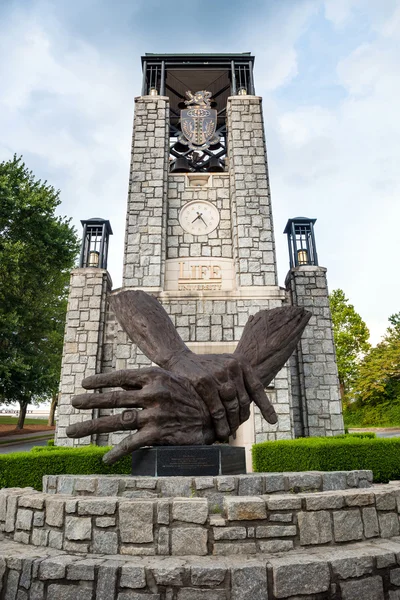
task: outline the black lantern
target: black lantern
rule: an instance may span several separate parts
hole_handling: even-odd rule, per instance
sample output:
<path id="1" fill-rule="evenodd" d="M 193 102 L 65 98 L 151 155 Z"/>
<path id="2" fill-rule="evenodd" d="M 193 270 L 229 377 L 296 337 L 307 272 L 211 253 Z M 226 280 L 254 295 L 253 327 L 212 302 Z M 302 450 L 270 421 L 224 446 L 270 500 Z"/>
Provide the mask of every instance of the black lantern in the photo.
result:
<path id="1" fill-rule="evenodd" d="M 94 218 L 87 220 L 82 220 L 81 223 L 83 227 L 83 234 L 79 266 L 82 268 L 99 268 L 106 269 L 108 252 L 109 236 L 113 234 L 109 220 L 98 218 Z"/>
<path id="2" fill-rule="evenodd" d="M 291 268 L 306 265 L 318 265 L 318 260 L 313 227 L 316 220 L 304 217 L 296 217 L 298 218 L 289 219 L 283 232 L 287 234 Z"/>

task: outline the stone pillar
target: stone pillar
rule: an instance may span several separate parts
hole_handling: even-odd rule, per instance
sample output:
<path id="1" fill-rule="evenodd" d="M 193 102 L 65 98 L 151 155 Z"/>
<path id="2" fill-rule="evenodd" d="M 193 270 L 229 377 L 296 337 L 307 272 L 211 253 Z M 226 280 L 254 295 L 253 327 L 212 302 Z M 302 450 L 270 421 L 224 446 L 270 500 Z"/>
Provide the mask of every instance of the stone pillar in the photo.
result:
<path id="1" fill-rule="evenodd" d="M 274 238 L 266 151 L 261 103 L 262 98 L 254 96 L 233 96 L 228 99 L 227 108 L 228 145 L 233 243 L 237 282 L 238 286 L 277 286 L 277 275 Z"/>
<path id="2" fill-rule="evenodd" d="M 165 233 L 167 205 L 167 181 L 169 166 L 169 98 L 160 96 L 143 96 L 135 98 L 135 110 L 131 165 L 126 227 L 123 281 L 123 287 L 139 287 L 156 291 L 161 289 L 163 285 L 166 237 Z"/>
<path id="3" fill-rule="evenodd" d="M 80 384 L 85 377 L 101 372 L 107 299 L 112 287 L 110 276 L 106 270 L 95 268 L 79 268 L 72 271 L 71 275 L 64 341 L 56 434 L 56 445 L 65 446 L 79 446 L 91 443 L 91 438 L 71 439 L 66 436 L 65 429 L 70 424 L 84 421 L 91 417 L 90 411 L 81 412 L 73 408 L 71 404 L 71 397 L 85 391 Z"/>
<path id="4" fill-rule="evenodd" d="M 344 429 L 334 342 L 326 276 L 326 268 L 317 266 L 302 266 L 291 269 L 286 278 L 286 286 L 291 304 L 303 307 L 311 312 L 312 316 L 304 332 L 297 349 L 290 361 L 293 404 L 292 408 L 296 436 L 330 436 L 343 433 Z"/>

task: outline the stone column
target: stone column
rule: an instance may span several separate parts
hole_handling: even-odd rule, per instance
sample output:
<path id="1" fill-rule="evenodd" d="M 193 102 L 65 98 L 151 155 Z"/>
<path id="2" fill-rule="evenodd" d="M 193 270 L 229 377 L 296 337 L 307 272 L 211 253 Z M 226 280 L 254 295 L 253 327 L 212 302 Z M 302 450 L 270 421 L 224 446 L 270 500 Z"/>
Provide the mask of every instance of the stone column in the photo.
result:
<path id="1" fill-rule="evenodd" d="M 227 109 L 228 147 L 234 256 L 238 286 L 277 286 L 277 275 L 274 238 L 266 151 L 261 103 L 262 98 L 254 96 L 233 96 L 228 99 Z"/>
<path id="2" fill-rule="evenodd" d="M 64 341 L 56 433 L 56 445 L 65 446 L 79 446 L 91 443 L 91 438 L 71 439 L 66 436 L 65 429 L 69 424 L 81 422 L 91 417 L 90 411 L 80 412 L 72 407 L 71 402 L 72 396 L 85 392 L 81 385 L 82 380 L 88 376 L 101 372 L 107 299 L 111 290 L 112 283 L 107 270 L 95 268 L 79 268 L 72 271 L 71 275 Z"/>
<path id="3" fill-rule="evenodd" d="M 123 281 L 123 287 L 140 287 L 156 291 L 161 289 L 163 284 L 165 256 L 167 196 L 167 181 L 169 166 L 169 98 L 160 96 L 144 96 L 135 98 L 135 110 L 131 165 L 126 227 Z"/>
<path id="4" fill-rule="evenodd" d="M 286 286 L 291 304 L 303 307 L 311 312 L 312 316 L 304 332 L 297 349 L 291 360 L 291 376 L 293 405 L 292 409 L 296 436 L 330 436 L 343 433 L 344 429 L 334 342 L 326 276 L 326 268 L 317 266 L 301 266 L 291 269 L 286 278 Z"/>

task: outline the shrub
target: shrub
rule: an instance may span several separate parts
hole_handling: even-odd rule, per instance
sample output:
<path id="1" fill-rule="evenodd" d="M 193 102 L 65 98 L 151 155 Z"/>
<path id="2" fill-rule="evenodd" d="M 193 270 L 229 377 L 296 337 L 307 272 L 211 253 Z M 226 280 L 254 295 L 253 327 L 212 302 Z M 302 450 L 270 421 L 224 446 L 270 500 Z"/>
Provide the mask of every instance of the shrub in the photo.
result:
<path id="1" fill-rule="evenodd" d="M 30 486 L 38 490 L 42 490 L 42 477 L 46 475 L 67 474 L 75 475 L 80 474 L 131 474 L 131 456 L 125 457 L 112 466 L 105 465 L 102 461 L 102 457 L 111 448 L 90 446 L 77 448 L 57 447 L 36 447 L 30 452 L 19 452 L 0 455 L 0 487 L 26 487 Z"/>
<path id="2" fill-rule="evenodd" d="M 309 470 L 324 471 L 333 471 L 367 469 L 372 470 L 375 482 L 387 482 L 392 479 L 400 479 L 400 438 L 393 438 L 385 439 L 348 435 L 322 438 L 303 438 L 261 443 L 253 445 L 253 467 L 255 472 L 277 472 L 292 471 L 296 472 Z"/>

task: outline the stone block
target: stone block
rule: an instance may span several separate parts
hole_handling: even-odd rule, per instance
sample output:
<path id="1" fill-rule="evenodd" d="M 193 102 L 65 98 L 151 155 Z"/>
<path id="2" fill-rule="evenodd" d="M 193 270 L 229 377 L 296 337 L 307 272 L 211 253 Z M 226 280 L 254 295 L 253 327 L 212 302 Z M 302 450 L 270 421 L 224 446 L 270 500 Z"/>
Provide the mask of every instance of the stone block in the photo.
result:
<path id="1" fill-rule="evenodd" d="M 169 560 L 169 563 L 162 563 L 160 560 L 160 564 L 152 564 L 152 573 L 157 585 L 170 586 L 183 586 L 183 578 L 185 574 L 185 569 L 183 561 L 175 561 Z"/>
<path id="2" fill-rule="evenodd" d="M 384 538 L 388 538 L 399 535 L 399 518 L 397 513 L 389 513 L 382 512 L 378 514 L 378 518 L 380 530 L 380 535 Z"/>
<path id="3" fill-rule="evenodd" d="M 157 523 L 161 524 L 168 525 L 170 521 L 170 515 L 169 517 L 170 509 L 170 500 L 166 499 L 158 499 L 157 502 Z"/>
<path id="4" fill-rule="evenodd" d="M 400 569 L 398 568 L 396 569 L 392 569 L 390 572 L 390 583 L 397 586 L 400 586 Z"/>
<path id="5" fill-rule="evenodd" d="M 276 598 L 287 598 L 291 596 L 310 595 L 325 592 L 329 589 L 330 581 L 330 572 L 328 564 L 323 560 L 318 560 L 312 557 L 308 558 L 303 556 L 298 557 L 295 563 L 292 558 L 280 557 L 274 557 L 270 558 L 269 562 L 272 568 L 273 576 L 273 591 Z M 355 600 L 355 595 L 352 600 Z"/>
<path id="6" fill-rule="evenodd" d="M 121 542 L 142 543 L 152 542 L 154 538 L 153 531 L 153 501 L 131 501 L 129 502 L 121 502 L 119 505 L 119 523 Z"/>
<path id="7" fill-rule="evenodd" d="M 95 568 L 101 561 L 94 559 L 87 558 L 82 560 L 77 561 L 67 566 L 67 579 L 72 580 L 93 581 L 95 578 Z"/>
<path id="8" fill-rule="evenodd" d="M 192 492 L 192 483 L 189 477 L 174 477 L 170 478 L 160 479 L 160 490 L 163 497 L 190 497 Z"/>
<path id="9" fill-rule="evenodd" d="M 293 517 L 292 513 L 271 513 L 269 516 L 269 520 L 270 522 L 291 523 L 293 519 Z"/>
<path id="10" fill-rule="evenodd" d="M 225 578 L 227 570 L 226 568 L 217 566 L 213 566 L 195 566 L 191 568 L 191 581 L 192 585 L 199 586 L 206 586 L 213 587 L 222 584 Z"/>
<path id="11" fill-rule="evenodd" d="M 99 570 L 97 580 L 96 596 L 96 600 L 110 600 L 116 598 L 116 593 L 117 573 L 120 566 L 120 562 L 111 560 L 102 564 Z"/>
<path id="12" fill-rule="evenodd" d="M 107 528 L 115 526 L 116 522 L 116 518 L 114 517 L 97 517 L 95 522 L 97 527 L 103 528 Z"/>
<path id="13" fill-rule="evenodd" d="M 344 549 L 343 554 L 343 558 L 338 558 L 330 561 L 331 566 L 334 574 L 341 579 L 347 579 L 360 577 L 364 575 L 372 573 L 373 567 L 373 556 L 357 556 L 357 551 L 353 551 L 349 550 L 347 553 Z"/>
<path id="14" fill-rule="evenodd" d="M 38 493 L 36 494 L 25 494 L 19 498 L 18 507 L 30 508 L 40 510 L 44 508 L 45 495 Z"/>
<path id="15" fill-rule="evenodd" d="M 77 517 L 67 516 L 65 523 L 65 535 L 66 539 L 71 540 L 90 540 L 91 538 L 92 530 L 91 519 L 87 517 Z"/>
<path id="16" fill-rule="evenodd" d="M 7 499 L 7 504 L 5 524 L 5 532 L 10 532 L 14 531 L 15 525 L 15 521 L 17 510 L 18 496 L 9 495 Z"/>
<path id="17" fill-rule="evenodd" d="M 57 531 L 51 530 L 49 531 L 48 542 L 48 546 L 49 546 L 56 549 L 62 549 L 63 545 L 63 532 L 61 531 Z"/>
<path id="18" fill-rule="evenodd" d="M 20 529 L 30 531 L 31 527 L 32 527 L 33 515 L 33 511 L 28 509 L 18 509 L 16 521 L 16 529 Z"/>
<path id="19" fill-rule="evenodd" d="M 183 528 L 178 527 L 171 530 L 171 554 L 177 556 L 188 556 L 192 555 L 199 556 L 207 555 L 207 549 L 208 533 L 206 529 L 189 527 Z"/>
<path id="20" fill-rule="evenodd" d="M 226 516 L 229 521 L 242 520 L 253 520 L 266 519 L 267 516 L 265 503 L 263 499 L 259 497 L 253 497 L 249 496 L 245 497 L 232 497 L 224 497 L 224 508 L 226 512 Z"/>
<path id="21" fill-rule="evenodd" d="M 221 540 L 231 540 L 246 539 L 247 535 L 246 527 L 226 527 L 220 528 L 215 526 L 213 529 L 214 538 L 216 541 Z"/>
<path id="22" fill-rule="evenodd" d="M 178 591 L 177 596 L 177 600 L 226 600 L 227 596 L 225 590 L 215 590 L 192 588 L 185 588 Z"/>
<path id="23" fill-rule="evenodd" d="M 286 537 L 295 536 L 297 532 L 297 529 L 295 525 L 288 525 L 284 526 L 274 525 L 269 525 L 263 526 L 256 527 L 256 538 L 271 538 L 275 537 L 277 538 L 282 537 Z"/>
<path id="24" fill-rule="evenodd" d="M 376 563 L 377 569 L 379 569 L 386 568 L 391 566 L 396 565 L 396 557 L 394 553 L 390 552 L 382 554 L 376 556 Z"/>
<path id="25" fill-rule="evenodd" d="M 376 509 L 373 507 L 367 507 L 362 509 L 362 516 L 364 527 L 364 535 L 366 538 L 370 538 L 379 536 L 379 527 Z"/>
<path id="26" fill-rule="evenodd" d="M 118 496 L 119 488 L 119 479 L 117 478 L 103 477 L 99 477 L 97 484 L 97 496 Z"/>
<path id="27" fill-rule="evenodd" d="M 215 542 L 213 550 L 213 554 L 216 555 L 228 556 L 233 555 L 243 555 L 256 554 L 257 548 L 255 542 L 251 541 L 245 541 L 241 542 Z"/>
<path id="28" fill-rule="evenodd" d="M 375 500 L 373 492 L 368 491 L 358 491 L 360 492 L 348 491 L 344 492 L 344 498 L 346 506 L 352 507 L 353 506 L 364 506 L 373 505 Z"/>
<path id="29" fill-rule="evenodd" d="M 374 577 L 370 577 L 354 581 L 348 581 L 340 583 L 340 587 L 342 595 L 342 600 L 354 600 L 359 598 L 363 600 L 382 600 L 384 597 L 383 585 L 381 577 L 376 576 Z"/>
<path id="30" fill-rule="evenodd" d="M 334 537 L 336 542 L 350 541 L 362 539 L 363 537 L 363 526 L 359 509 L 348 509 L 350 510 L 335 511 L 333 513 Z"/>
<path id="31" fill-rule="evenodd" d="M 65 556 L 58 556 L 46 559 L 40 563 L 39 574 L 39 578 L 42 580 L 61 579 L 65 578 L 66 570 L 66 566 L 74 562 L 73 557 Z"/>
<path id="32" fill-rule="evenodd" d="M 214 488 L 214 481 L 213 477 L 199 477 L 194 479 L 196 490 L 200 490 Z"/>
<path id="33" fill-rule="evenodd" d="M 267 494 L 277 492 L 284 492 L 285 488 L 285 477 L 281 474 L 268 474 L 264 476 L 264 480 L 265 492 Z"/>
<path id="34" fill-rule="evenodd" d="M 382 492 L 376 491 L 374 492 L 375 497 L 376 509 L 379 511 L 387 511 L 396 510 L 396 496 L 394 492 L 390 492 L 386 491 Z"/>
<path id="35" fill-rule="evenodd" d="M 198 499 L 174 498 L 172 505 L 172 514 L 173 520 L 199 524 L 203 524 L 207 521 L 208 515 L 208 503 L 206 498 L 202 499 Z"/>
<path id="36" fill-rule="evenodd" d="M 146 577 L 145 568 L 140 566 L 130 565 L 127 564 L 122 566 L 121 571 L 120 585 L 121 587 L 137 589 L 144 588 L 146 587 Z"/>
<path id="37" fill-rule="evenodd" d="M 80 499 L 78 502 L 78 515 L 96 515 L 100 516 L 107 515 L 113 515 L 116 510 L 116 500 L 112 500 L 103 498 L 92 498 L 88 499 Z"/>
<path id="38" fill-rule="evenodd" d="M 289 540 L 282 540 L 275 539 L 268 541 L 259 541 L 258 545 L 260 552 L 265 553 L 273 553 L 284 552 L 292 550 L 294 546 L 293 541 Z"/>
<path id="39" fill-rule="evenodd" d="M 287 476 L 287 482 L 289 490 L 303 491 L 314 490 L 318 490 L 322 488 L 322 477 L 321 473 L 315 472 L 301 472 L 297 473 L 289 473 Z"/>
<path id="40" fill-rule="evenodd" d="M 324 544 L 332 541 L 332 530 L 330 513 L 326 511 L 316 511 L 312 512 L 298 512 L 298 523 L 300 535 L 300 545 L 311 545 Z"/>
<path id="41" fill-rule="evenodd" d="M 60 498 L 55 497 L 51 498 L 46 498 L 46 523 L 51 526 L 58 527 L 62 527 L 64 520 L 64 509 L 65 501 Z"/>
<path id="42" fill-rule="evenodd" d="M 235 491 L 235 478 L 231 476 L 220 476 L 216 479 L 217 483 L 217 487 L 218 491 L 223 492 Z"/>
<path id="43" fill-rule="evenodd" d="M 269 511 L 294 510 L 301 510 L 301 497 L 290 495 L 280 496 L 276 496 L 268 497 L 266 499 Z"/>
<path id="44" fill-rule="evenodd" d="M 36 527 L 40 527 L 44 526 L 45 519 L 45 515 L 44 512 L 40 511 L 42 512 L 35 512 L 33 518 L 33 526 Z"/>
<path id="45" fill-rule="evenodd" d="M 112 555 L 118 553 L 118 534 L 115 532 L 100 530 L 96 530 L 98 531 L 94 531 L 93 537 L 92 552 L 94 553 Z"/>
<path id="46" fill-rule="evenodd" d="M 263 492 L 263 479 L 261 476 L 249 475 L 239 476 L 238 495 L 241 496 L 252 496 L 261 495 Z"/>
<path id="47" fill-rule="evenodd" d="M 343 490 L 347 488 L 347 472 L 327 472 L 322 474 L 322 487 L 323 491 L 334 490 Z"/>
<path id="48" fill-rule="evenodd" d="M 344 503 L 344 499 L 342 495 L 335 493 L 324 492 L 323 494 L 316 493 L 307 495 L 305 498 L 307 511 L 314 511 L 334 509 L 338 509 L 343 507 Z"/>
<path id="49" fill-rule="evenodd" d="M 252 565 L 247 564 L 240 567 L 231 569 L 231 600 L 264 600 L 268 598 L 267 574 L 266 567 L 263 565 L 256 564 Z"/>

